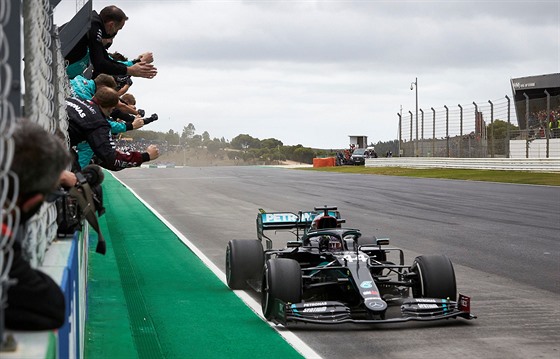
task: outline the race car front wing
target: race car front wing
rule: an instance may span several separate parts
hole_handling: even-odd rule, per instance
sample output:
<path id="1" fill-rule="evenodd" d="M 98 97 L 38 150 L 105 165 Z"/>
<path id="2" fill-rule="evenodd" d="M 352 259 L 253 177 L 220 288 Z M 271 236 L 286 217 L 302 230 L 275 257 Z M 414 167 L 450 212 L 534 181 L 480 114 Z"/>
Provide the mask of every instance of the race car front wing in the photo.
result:
<path id="1" fill-rule="evenodd" d="M 346 323 L 369 324 L 397 323 L 411 321 L 432 321 L 459 317 L 467 319 L 473 319 L 477 317 L 470 313 L 470 297 L 465 296 L 460 294 L 457 302 L 446 299 L 426 298 L 412 298 L 404 300 L 401 305 L 401 316 L 387 319 L 383 317 L 371 319 L 357 319 L 353 317 L 350 308 L 340 302 L 334 301 L 325 301 L 298 303 L 285 303 L 279 300 L 274 307 L 277 312 L 275 317 L 279 323 L 286 325 L 291 322 L 300 322 L 318 324 L 341 324 Z"/>

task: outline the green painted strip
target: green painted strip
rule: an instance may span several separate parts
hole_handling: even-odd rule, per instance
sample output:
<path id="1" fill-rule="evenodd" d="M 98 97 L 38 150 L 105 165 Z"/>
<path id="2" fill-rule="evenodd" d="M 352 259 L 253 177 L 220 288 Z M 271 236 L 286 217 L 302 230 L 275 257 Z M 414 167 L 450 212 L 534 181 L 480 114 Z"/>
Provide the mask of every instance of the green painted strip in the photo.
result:
<path id="1" fill-rule="evenodd" d="M 301 358 L 300 354 L 293 348 L 273 329 L 256 315 L 230 290 L 154 215 L 124 187 L 111 176 L 105 176 L 104 186 L 104 198 L 107 211 L 100 221 L 101 228 L 108 243 L 106 256 L 101 256 L 90 250 L 90 272 L 86 351 L 86 358 L 124 357 L 157 358 L 240 358 L 255 357 L 278 358 Z M 96 239 L 91 238 L 92 249 L 96 244 Z"/>
<path id="2" fill-rule="evenodd" d="M 97 241 L 97 237 L 90 228 L 90 243 L 87 300 L 87 311 L 84 358 L 132 358 L 137 356 L 129 319 L 125 296 L 122 287 L 116 259 L 112 244 L 112 239 L 106 223 L 107 215 L 100 217 L 100 225 L 107 243 L 107 252 L 104 257 L 94 252 Z"/>
<path id="3" fill-rule="evenodd" d="M 133 337 L 135 340 L 136 348 L 139 358 L 152 358 L 156 359 L 164 357 L 163 355 L 152 320 L 145 304 L 136 274 L 126 248 L 124 241 L 116 240 L 113 243 L 113 248 L 117 260 L 117 264 L 121 280 L 121 284 L 126 301 Z M 120 224 L 111 222 L 109 225 L 109 231 L 114 232 L 111 227 Z"/>
<path id="4" fill-rule="evenodd" d="M 57 338 L 53 331 L 49 332 L 48 340 L 48 344 L 47 351 L 45 355 L 45 359 L 56 359 L 57 357 Z"/>

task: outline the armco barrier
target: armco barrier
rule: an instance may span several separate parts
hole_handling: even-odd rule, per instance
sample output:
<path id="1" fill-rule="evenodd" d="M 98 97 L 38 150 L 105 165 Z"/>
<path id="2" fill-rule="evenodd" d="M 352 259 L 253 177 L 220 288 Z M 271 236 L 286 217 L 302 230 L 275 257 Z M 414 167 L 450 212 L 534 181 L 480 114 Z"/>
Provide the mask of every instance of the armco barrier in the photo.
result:
<path id="1" fill-rule="evenodd" d="M 531 159 L 509 158 L 440 158 L 418 157 L 393 157 L 389 158 L 382 158 L 366 159 L 365 167 L 396 167 L 419 168 L 451 168 L 474 169 L 505 170 L 533 171 L 550 172 L 560 172 L 560 158 Z"/>
<path id="2" fill-rule="evenodd" d="M 51 276 L 61 287 L 64 293 L 66 308 L 66 320 L 64 325 L 56 331 L 31 332 L 9 331 L 6 332 L 13 335 L 17 345 L 16 352 L 2 352 L 1 359 L 31 359 L 35 358 L 50 359 L 83 358 L 85 331 L 87 278 L 89 231 L 86 223 L 82 232 L 78 232 L 71 238 L 54 240 L 46 253 L 44 263 L 39 269 Z"/>

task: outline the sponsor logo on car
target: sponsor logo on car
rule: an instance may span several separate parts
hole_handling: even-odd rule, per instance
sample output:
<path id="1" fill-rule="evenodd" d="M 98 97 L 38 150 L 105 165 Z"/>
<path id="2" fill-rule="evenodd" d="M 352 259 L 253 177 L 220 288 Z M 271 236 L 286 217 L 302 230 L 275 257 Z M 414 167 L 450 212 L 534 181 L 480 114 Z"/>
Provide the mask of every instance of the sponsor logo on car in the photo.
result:
<path id="1" fill-rule="evenodd" d="M 306 307 L 311 307 L 326 306 L 327 304 L 327 302 L 315 302 L 311 303 L 304 303 L 303 306 Z"/>
<path id="2" fill-rule="evenodd" d="M 372 288 L 373 286 L 373 282 L 371 281 L 363 281 L 360 285 L 360 287 L 365 289 Z"/>
<path id="3" fill-rule="evenodd" d="M 327 307 L 325 306 L 321 307 L 316 307 L 306 308 L 302 311 L 305 313 L 312 313 L 321 312 L 325 312 L 327 311 Z"/>
<path id="4" fill-rule="evenodd" d="M 436 303 L 436 300 L 432 298 L 415 298 L 416 302 L 421 303 Z"/>
<path id="5" fill-rule="evenodd" d="M 262 218 L 264 223 L 293 222 L 297 221 L 297 217 L 295 214 L 291 213 L 268 213 L 266 214 L 262 214 Z"/>
<path id="6" fill-rule="evenodd" d="M 361 261 L 362 262 L 367 262 L 369 259 L 368 255 L 360 254 L 358 256 L 349 254 L 345 254 L 347 255 L 344 255 L 343 259 L 347 260 L 349 262 L 353 262 L 357 260 Z"/>
<path id="7" fill-rule="evenodd" d="M 379 294 L 379 292 L 375 291 L 366 291 L 361 293 L 365 296 L 372 295 L 378 296 Z"/>
<path id="8" fill-rule="evenodd" d="M 439 308 L 437 304 L 424 304 L 420 303 L 419 305 L 418 303 L 418 308 L 423 309 L 437 309 Z"/>
<path id="9" fill-rule="evenodd" d="M 374 310 L 378 311 L 380 310 L 384 310 L 387 308 L 387 304 L 382 300 L 379 298 L 366 298 L 365 301 L 366 306 L 371 309 Z"/>

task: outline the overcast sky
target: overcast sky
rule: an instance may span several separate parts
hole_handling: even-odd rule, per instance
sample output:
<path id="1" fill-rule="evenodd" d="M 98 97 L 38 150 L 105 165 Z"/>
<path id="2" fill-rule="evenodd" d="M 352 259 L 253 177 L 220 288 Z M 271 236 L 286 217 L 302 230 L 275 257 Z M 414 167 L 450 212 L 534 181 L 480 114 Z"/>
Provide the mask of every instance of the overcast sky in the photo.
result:
<path id="1" fill-rule="evenodd" d="M 372 142 L 397 139 L 399 111 L 415 111 L 415 91 L 410 91 L 411 83 L 418 77 L 419 108 L 426 109 L 460 105 L 512 97 L 510 79 L 520 77 L 560 72 L 560 0 L 494 1 L 310 1 L 245 1 L 233 0 L 211 1 L 185 1 L 93 0 L 93 9 L 99 12 L 105 5 L 118 5 L 130 18 L 117 36 L 111 49 L 132 58 L 146 51 L 153 51 L 159 74 L 152 80 L 136 78 L 130 92 L 136 96 L 139 108 L 159 115 L 160 120 L 144 127 L 149 130 L 182 132 L 183 127 L 193 122 L 198 135 L 207 130 L 211 137 L 229 140 L 240 134 L 248 134 L 259 139 L 276 138 L 289 145 L 323 148 L 346 148 L 351 135 L 365 135 Z M 62 25 L 76 13 L 76 1 L 62 0 L 55 10 L 55 24 Z"/>

